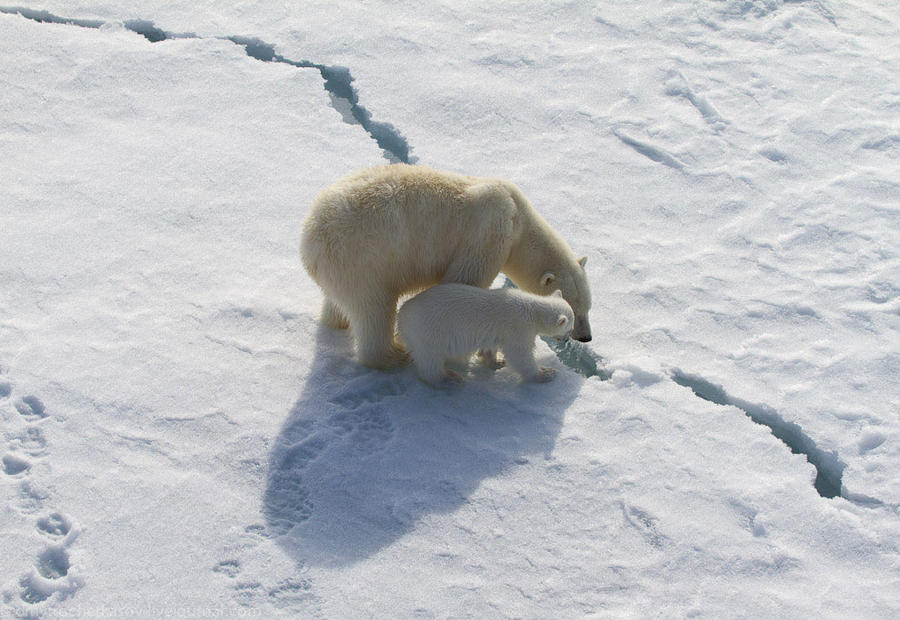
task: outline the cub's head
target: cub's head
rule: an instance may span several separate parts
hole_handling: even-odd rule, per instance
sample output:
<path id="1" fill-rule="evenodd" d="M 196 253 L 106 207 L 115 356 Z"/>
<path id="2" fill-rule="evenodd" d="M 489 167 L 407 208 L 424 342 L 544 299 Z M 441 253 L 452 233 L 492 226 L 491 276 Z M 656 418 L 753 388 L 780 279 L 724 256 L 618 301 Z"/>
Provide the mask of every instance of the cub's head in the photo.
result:
<path id="1" fill-rule="evenodd" d="M 571 328 L 571 337 L 582 342 L 589 342 L 592 338 L 588 315 L 591 305 L 591 296 L 585 270 L 587 257 L 583 257 L 559 269 L 545 272 L 540 279 L 540 293 L 548 295 L 558 290 L 574 312 L 574 324 Z"/>
<path id="2" fill-rule="evenodd" d="M 546 325 L 544 333 L 549 336 L 553 336 L 560 340 L 564 340 L 568 337 L 574 326 L 575 318 L 574 314 L 570 306 L 563 297 L 561 291 L 557 289 L 547 299 Z"/>

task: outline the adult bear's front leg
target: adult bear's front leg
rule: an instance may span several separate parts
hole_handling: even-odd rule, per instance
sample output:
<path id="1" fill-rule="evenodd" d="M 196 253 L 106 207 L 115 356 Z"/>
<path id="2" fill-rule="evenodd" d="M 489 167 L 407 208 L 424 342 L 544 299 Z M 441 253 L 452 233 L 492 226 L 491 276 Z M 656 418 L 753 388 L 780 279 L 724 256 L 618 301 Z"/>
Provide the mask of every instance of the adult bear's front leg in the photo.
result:
<path id="1" fill-rule="evenodd" d="M 408 360 L 408 354 L 395 339 L 395 329 L 397 298 L 378 294 L 362 294 L 361 301 L 345 308 L 356 344 L 358 361 L 365 366 L 381 370 L 389 370 L 404 365 Z"/>

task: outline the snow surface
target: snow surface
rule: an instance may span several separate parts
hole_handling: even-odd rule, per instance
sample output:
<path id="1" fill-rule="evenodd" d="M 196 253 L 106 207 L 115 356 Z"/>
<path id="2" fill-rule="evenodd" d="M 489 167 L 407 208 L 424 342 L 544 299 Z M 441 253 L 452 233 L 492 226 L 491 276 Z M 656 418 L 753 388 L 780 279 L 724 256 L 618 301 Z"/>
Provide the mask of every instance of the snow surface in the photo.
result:
<path id="1" fill-rule="evenodd" d="M 0 8 L 0 420 L 0 615 L 60 617 L 886 617 L 900 615 L 900 216 L 900 12 L 893 2 L 744 0 L 594 3 L 105 2 L 49 0 L 38 6 Z M 321 294 L 300 266 L 296 239 L 305 210 L 318 189 L 354 168 L 400 160 L 513 180 L 589 264 L 594 342 L 559 354 L 538 343 L 540 360 L 562 370 L 550 385 L 521 385 L 513 372 L 474 370 L 459 392 L 432 391 L 409 369 L 386 375 L 356 365 L 347 336 L 316 324 Z"/>

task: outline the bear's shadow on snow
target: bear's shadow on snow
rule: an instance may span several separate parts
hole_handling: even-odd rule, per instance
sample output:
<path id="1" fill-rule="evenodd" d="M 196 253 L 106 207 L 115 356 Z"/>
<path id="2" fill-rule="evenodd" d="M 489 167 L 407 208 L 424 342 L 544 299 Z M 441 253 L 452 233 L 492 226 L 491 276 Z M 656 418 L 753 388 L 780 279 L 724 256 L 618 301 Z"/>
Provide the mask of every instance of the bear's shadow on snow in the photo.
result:
<path id="1" fill-rule="evenodd" d="M 341 566 L 364 560 L 405 535 L 430 514 L 447 514 L 461 508 L 484 480 L 534 460 L 549 458 L 567 411 L 585 380 L 562 366 L 539 341 L 538 362 L 559 369 L 555 381 L 544 384 L 520 384 L 518 376 L 507 368 L 496 373 L 476 367 L 462 387 L 451 391 L 433 390 L 418 380 L 411 367 L 389 374 L 363 368 L 353 360 L 349 334 L 320 327 L 316 339 L 316 356 L 300 397 L 291 409 L 271 451 L 263 508 L 268 532 L 300 565 Z"/>

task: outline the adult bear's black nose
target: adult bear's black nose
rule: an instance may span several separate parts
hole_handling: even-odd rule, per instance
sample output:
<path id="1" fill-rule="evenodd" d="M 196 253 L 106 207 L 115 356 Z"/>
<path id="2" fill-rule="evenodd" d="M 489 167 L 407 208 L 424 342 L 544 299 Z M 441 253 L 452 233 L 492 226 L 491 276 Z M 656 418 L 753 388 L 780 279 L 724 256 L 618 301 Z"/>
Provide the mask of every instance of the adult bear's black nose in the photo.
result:
<path id="1" fill-rule="evenodd" d="M 579 342 L 584 342 L 582 343 L 590 342 L 593 338 L 589 335 L 585 336 L 581 336 L 576 338 Z"/>

